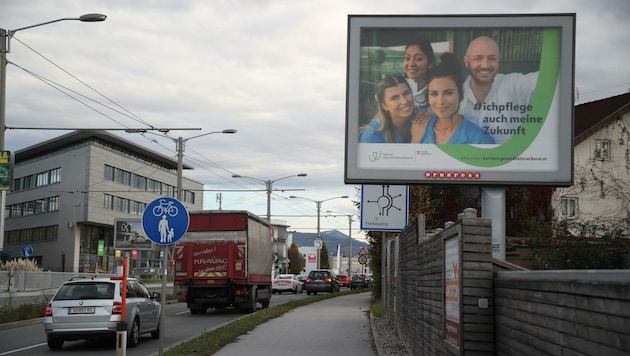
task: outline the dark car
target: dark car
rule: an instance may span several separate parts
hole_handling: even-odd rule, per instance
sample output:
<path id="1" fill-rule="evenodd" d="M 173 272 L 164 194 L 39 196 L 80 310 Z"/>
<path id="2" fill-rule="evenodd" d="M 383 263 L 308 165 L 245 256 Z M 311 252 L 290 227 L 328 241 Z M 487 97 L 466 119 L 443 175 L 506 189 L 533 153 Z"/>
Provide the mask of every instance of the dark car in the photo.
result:
<path id="1" fill-rule="evenodd" d="M 350 283 L 350 289 L 353 290 L 359 288 L 365 288 L 369 287 L 370 283 L 370 279 L 368 276 L 361 274 L 356 274 L 354 275 L 353 275 L 351 280 Z"/>
<path id="2" fill-rule="evenodd" d="M 338 274 L 337 277 L 340 287 L 349 287 L 349 284 L 350 280 L 348 276 L 344 274 Z"/>
<path id="3" fill-rule="evenodd" d="M 329 270 L 320 270 L 311 271 L 306 281 L 306 287 L 307 295 L 310 295 L 312 293 L 316 295 L 319 292 L 331 292 L 329 293 L 339 292 L 340 288 L 339 283 L 336 277 L 335 273 Z"/>

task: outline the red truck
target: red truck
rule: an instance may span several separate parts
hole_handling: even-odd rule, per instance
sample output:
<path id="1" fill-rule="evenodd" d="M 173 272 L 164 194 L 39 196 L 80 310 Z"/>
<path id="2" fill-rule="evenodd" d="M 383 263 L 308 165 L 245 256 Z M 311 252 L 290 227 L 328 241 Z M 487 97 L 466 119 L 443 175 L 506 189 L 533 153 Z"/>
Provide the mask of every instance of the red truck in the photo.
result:
<path id="1" fill-rule="evenodd" d="M 271 296 L 273 258 L 272 241 L 269 222 L 246 211 L 222 211 L 210 211 L 190 212 L 190 223 L 187 233 L 175 244 L 175 284 L 178 288 L 179 297 L 185 299 L 191 314 L 205 313 L 209 307 L 219 309 L 233 307 L 249 312 L 255 311 L 259 302 L 264 309 L 269 307 Z"/>

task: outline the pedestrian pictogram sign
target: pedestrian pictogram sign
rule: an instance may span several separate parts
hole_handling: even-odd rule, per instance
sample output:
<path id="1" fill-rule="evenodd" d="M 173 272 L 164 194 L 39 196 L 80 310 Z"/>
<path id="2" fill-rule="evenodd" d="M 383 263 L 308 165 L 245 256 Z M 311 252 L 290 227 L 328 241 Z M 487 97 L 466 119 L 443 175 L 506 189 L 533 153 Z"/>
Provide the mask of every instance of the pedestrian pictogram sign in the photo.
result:
<path id="1" fill-rule="evenodd" d="M 171 245 L 178 241 L 187 231 L 189 224 L 189 214 L 185 206 L 177 200 L 169 197 L 163 197 L 155 200 L 147 205 L 143 214 L 141 224 L 148 238 L 158 245 Z"/>

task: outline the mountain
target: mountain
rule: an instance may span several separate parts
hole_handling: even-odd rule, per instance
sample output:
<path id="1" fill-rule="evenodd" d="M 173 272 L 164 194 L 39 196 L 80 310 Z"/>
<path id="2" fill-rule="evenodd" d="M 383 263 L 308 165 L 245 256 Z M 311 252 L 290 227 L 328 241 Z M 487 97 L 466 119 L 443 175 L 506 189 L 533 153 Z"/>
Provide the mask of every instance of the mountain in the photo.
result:
<path id="1" fill-rule="evenodd" d="M 325 243 L 330 255 L 336 255 L 337 251 L 337 245 L 340 245 L 341 253 L 343 256 L 347 256 L 349 244 L 349 239 L 347 235 L 335 229 L 333 230 L 325 231 L 321 231 L 320 234 L 324 243 Z M 316 233 L 304 233 L 295 231 L 291 232 L 293 236 L 293 242 L 298 246 L 313 246 Z M 369 251 L 370 247 L 368 243 L 354 239 L 352 239 L 352 256 L 358 256 L 359 251 L 362 247 Z"/>

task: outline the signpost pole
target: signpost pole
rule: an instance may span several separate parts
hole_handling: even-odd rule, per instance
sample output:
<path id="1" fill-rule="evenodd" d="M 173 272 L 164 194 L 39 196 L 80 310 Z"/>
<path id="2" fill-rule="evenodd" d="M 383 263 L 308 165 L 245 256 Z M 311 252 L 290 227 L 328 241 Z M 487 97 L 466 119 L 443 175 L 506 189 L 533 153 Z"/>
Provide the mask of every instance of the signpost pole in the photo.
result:
<path id="1" fill-rule="evenodd" d="M 162 277 L 161 300 L 159 350 L 159 356 L 163 355 L 163 343 L 165 330 L 166 286 L 168 272 L 167 265 L 167 261 L 170 261 L 170 246 L 177 242 L 188 231 L 189 221 L 189 214 L 186 208 L 179 200 L 168 197 L 162 197 L 155 200 L 147 205 L 142 215 L 142 219 L 141 224 L 148 238 L 155 243 L 164 247 L 161 261 Z"/>

